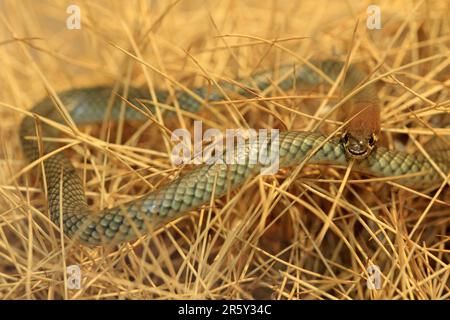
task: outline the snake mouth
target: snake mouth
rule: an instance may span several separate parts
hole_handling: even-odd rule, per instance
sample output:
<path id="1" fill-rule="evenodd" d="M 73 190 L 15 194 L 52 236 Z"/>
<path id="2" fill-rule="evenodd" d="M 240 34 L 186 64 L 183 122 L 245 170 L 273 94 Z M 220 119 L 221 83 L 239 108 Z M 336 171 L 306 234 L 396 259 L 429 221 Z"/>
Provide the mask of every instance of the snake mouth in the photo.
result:
<path id="1" fill-rule="evenodd" d="M 345 150 L 348 155 L 352 158 L 357 160 L 361 160 L 366 158 L 371 152 L 375 146 L 377 140 L 377 136 L 372 133 L 368 139 L 358 139 L 348 132 L 345 132 L 342 137 L 342 142 Z"/>
<path id="2" fill-rule="evenodd" d="M 369 154 L 371 152 L 367 149 L 361 151 L 359 150 L 355 150 L 350 148 L 346 148 L 346 152 L 353 158 L 359 160 L 366 158 Z"/>

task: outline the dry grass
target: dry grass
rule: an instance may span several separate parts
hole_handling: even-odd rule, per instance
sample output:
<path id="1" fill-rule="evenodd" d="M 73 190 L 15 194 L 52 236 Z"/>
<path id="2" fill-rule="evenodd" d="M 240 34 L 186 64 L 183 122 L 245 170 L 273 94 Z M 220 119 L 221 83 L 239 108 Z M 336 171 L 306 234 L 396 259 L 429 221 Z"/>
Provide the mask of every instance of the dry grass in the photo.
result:
<path id="1" fill-rule="evenodd" d="M 119 81 L 161 89 L 172 90 L 250 74 L 254 71 L 308 58 L 346 57 L 351 50 L 351 61 L 361 61 L 374 72 L 372 79 L 383 75 L 379 95 L 383 103 L 382 122 L 382 144 L 415 152 L 434 134 L 450 134 L 431 119 L 449 107 L 449 80 L 450 8 L 445 1 L 381 1 L 382 30 L 368 30 L 365 26 L 367 2 L 288 1 L 284 2 L 238 1 L 163 1 L 81 1 L 82 29 L 78 31 L 65 29 L 67 1 L 29 2 L 4 1 L 0 5 L 0 76 L 2 80 L 0 94 L 0 296 L 5 299 L 177 299 L 182 298 L 195 299 L 447 299 L 450 295 L 449 239 L 450 215 L 447 187 L 405 189 L 390 181 L 368 180 L 352 171 L 347 178 L 345 169 L 309 165 L 300 172 L 294 169 L 279 170 L 278 175 L 254 179 L 237 191 L 137 242 L 110 248 L 86 248 L 61 239 L 58 227 L 49 221 L 37 170 L 23 170 L 26 164 L 21 153 L 17 130 L 24 113 L 48 90 L 57 91 L 67 88 Z M 73 144 L 69 155 L 83 177 L 90 204 L 95 208 L 109 207 L 132 199 L 172 179 L 180 170 L 169 162 L 170 142 L 168 132 L 179 127 L 192 128 L 192 119 L 202 120 L 205 126 L 223 129 L 244 127 L 313 130 L 329 109 L 327 91 L 309 93 L 274 90 L 265 99 L 231 100 L 193 115 L 180 112 L 175 119 L 163 119 L 159 113 L 145 124 L 86 126 L 80 135 L 64 136 L 66 144 Z M 82 271 L 82 290 L 69 290 L 65 284 L 65 265 L 78 264 Z M 367 266 L 378 265 L 382 274 L 382 290 L 369 290 L 366 284 Z M 332 133 L 337 127 L 333 121 L 320 125 L 320 131 Z M 355 35 L 354 30 L 358 17 L 361 21 Z"/>

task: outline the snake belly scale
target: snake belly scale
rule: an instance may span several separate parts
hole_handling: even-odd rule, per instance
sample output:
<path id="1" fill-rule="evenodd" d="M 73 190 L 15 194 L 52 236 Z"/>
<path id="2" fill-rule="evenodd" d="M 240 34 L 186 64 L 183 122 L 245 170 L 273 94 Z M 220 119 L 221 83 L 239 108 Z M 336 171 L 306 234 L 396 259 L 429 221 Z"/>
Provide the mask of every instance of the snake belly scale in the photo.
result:
<path id="1" fill-rule="evenodd" d="M 220 197 L 226 194 L 228 190 L 234 190 L 259 172 L 261 167 L 250 160 L 253 146 L 247 143 L 241 151 L 242 160 L 235 164 L 202 164 L 165 185 L 137 199 L 112 208 L 95 213 L 88 208 L 82 181 L 68 158 L 62 153 L 57 153 L 43 160 L 48 198 L 48 206 L 52 220 L 59 226 L 61 212 L 64 233 L 73 239 L 88 245 L 103 245 L 114 244 L 133 240 L 177 218 L 210 202 L 212 197 Z M 340 138 L 334 137 L 330 139 L 317 132 L 286 131 L 280 133 L 278 143 L 279 167 L 289 167 L 301 164 L 307 159 L 307 163 L 347 166 L 349 161 L 346 151 Z M 425 157 L 377 147 L 366 158 L 355 161 L 352 169 L 379 177 L 384 177 L 417 173 L 418 175 L 402 178 L 398 182 L 407 185 L 412 185 L 437 182 L 442 179 L 440 175 Z M 100 122 L 104 117 L 112 91 L 110 87 L 99 86 L 68 90 L 58 95 L 75 123 Z M 28 137 L 36 136 L 35 119 L 27 116 L 21 123 L 20 133 L 23 150 L 29 161 L 33 161 L 57 148 L 57 143 L 44 141 L 39 151 L 39 142 Z M 289 88 L 296 81 L 312 84 L 322 81 L 309 67 L 301 67 L 277 85 L 282 89 Z M 52 99 L 46 98 L 33 107 L 32 112 L 52 120 L 64 122 Z M 197 112 L 202 104 L 182 90 L 176 94 L 180 108 L 190 112 Z M 449 149 L 437 148 L 431 155 L 435 163 L 447 174 L 449 168 L 448 160 L 450 155 Z M 221 94 L 202 87 L 192 90 L 197 96 L 208 101 L 215 101 L 225 99 Z M 318 66 L 332 78 L 336 77 L 343 63 L 327 61 Z M 256 85 L 258 90 L 262 90 L 270 86 L 269 75 L 262 73 L 254 77 L 246 86 Z M 135 98 L 149 99 L 149 95 L 143 90 L 130 87 L 127 99 L 136 105 Z M 143 120 L 143 114 L 132 108 L 126 108 L 125 119 Z M 221 86 L 227 90 L 232 90 L 244 96 L 248 96 L 250 92 L 224 81 Z M 42 124 L 42 137 L 53 137 L 57 135 L 57 130 L 46 124 Z M 121 100 L 116 98 L 110 111 L 112 119 L 118 119 Z M 167 100 L 168 93 L 160 90 L 157 94 L 157 100 L 163 102 Z M 356 85 L 351 73 L 346 79 L 348 90 Z M 370 87 L 368 93 L 362 92 L 358 95 L 364 99 L 365 94 L 374 95 Z M 284 67 L 287 71 L 293 67 Z"/>

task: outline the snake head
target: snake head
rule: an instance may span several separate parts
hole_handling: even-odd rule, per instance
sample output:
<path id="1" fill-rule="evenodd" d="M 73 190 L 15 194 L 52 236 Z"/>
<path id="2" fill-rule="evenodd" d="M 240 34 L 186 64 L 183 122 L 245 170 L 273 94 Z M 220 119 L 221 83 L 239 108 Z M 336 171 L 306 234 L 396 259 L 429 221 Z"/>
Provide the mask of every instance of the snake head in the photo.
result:
<path id="1" fill-rule="evenodd" d="M 378 138 L 377 134 L 371 133 L 367 135 L 350 133 L 351 132 L 347 131 L 343 134 L 341 139 L 345 150 L 348 156 L 354 159 L 360 160 L 365 158 L 369 155 L 376 145 Z"/>

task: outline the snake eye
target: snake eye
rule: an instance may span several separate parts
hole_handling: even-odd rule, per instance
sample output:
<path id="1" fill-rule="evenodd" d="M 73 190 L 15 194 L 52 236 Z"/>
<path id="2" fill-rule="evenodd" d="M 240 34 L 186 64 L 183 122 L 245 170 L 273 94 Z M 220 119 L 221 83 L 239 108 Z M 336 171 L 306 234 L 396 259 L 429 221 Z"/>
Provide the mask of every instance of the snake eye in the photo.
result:
<path id="1" fill-rule="evenodd" d="M 344 143 L 344 144 L 348 144 L 349 140 L 349 134 L 350 133 L 346 132 L 342 135 L 342 139 Z"/>
<path id="2" fill-rule="evenodd" d="M 377 140 L 377 136 L 374 134 L 372 134 L 369 139 L 368 142 L 371 148 L 372 147 L 375 145 L 375 144 Z"/>

